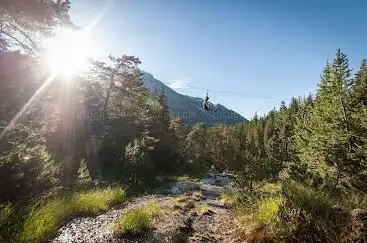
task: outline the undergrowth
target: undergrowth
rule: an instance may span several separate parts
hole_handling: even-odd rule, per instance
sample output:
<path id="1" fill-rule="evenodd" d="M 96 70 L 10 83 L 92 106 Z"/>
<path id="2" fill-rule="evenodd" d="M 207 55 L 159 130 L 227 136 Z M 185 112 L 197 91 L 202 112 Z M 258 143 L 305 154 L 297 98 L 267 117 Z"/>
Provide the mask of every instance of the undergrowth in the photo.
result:
<path id="1" fill-rule="evenodd" d="M 43 204 L 33 206 L 25 220 L 23 228 L 18 236 L 22 241 L 29 242 L 45 239 L 49 236 L 66 220 L 70 217 L 84 214 L 93 215 L 106 210 L 113 205 L 122 202 L 126 197 L 125 191 L 118 187 L 114 188 L 96 189 L 90 191 L 74 193 L 68 197 L 57 198 Z"/>
<path id="2" fill-rule="evenodd" d="M 347 196 L 333 195 L 321 190 L 317 190 L 310 187 L 295 183 L 258 183 L 253 191 L 246 190 L 238 191 L 225 191 L 221 196 L 221 200 L 224 204 L 232 206 L 235 210 L 243 237 L 251 241 L 277 241 L 308 242 L 312 241 L 331 242 L 338 242 L 340 237 L 339 227 L 341 222 L 335 222 L 340 218 L 335 207 L 339 207 L 348 210 L 357 208 L 366 209 L 366 205 L 367 199 L 365 195 L 352 194 Z"/>

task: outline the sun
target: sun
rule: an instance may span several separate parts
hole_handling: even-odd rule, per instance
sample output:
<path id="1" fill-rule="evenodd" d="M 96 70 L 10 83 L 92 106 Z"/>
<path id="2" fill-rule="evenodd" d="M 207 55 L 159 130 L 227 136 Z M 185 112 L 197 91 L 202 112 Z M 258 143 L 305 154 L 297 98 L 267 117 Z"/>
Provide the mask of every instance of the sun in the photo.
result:
<path id="1" fill-rule="evenodd" d="M 86 69 L 88 65 L 88 60 L 92 55 L 92 45 L 87 33 L 83 31 L 61 28 L 60 29 L 56 29 L 54 35 L 44 41 L 44 60 L 47 67 L 54 73 L 63 75 L 67 77 L 72 77 L 77 73 L 81 71 Z"/>

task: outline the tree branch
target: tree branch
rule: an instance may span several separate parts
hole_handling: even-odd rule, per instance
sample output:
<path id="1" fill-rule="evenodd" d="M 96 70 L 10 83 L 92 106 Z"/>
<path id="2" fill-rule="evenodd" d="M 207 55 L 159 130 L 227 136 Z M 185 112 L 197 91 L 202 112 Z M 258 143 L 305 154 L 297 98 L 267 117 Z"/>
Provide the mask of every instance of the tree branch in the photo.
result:
<path id="1" fill-rule="evenodd" d="M 10 23 L 8 23 L 9 25 L 17 31 L 21 33 L 33 46 L 38 52 L 39 50 L 39 49 L 36 43 L 32 40 L 30 36 L 25 33 L 25 32 L 15 25 Z M 23 43 L 22 45 L 24 45 Z M 29 48 L 30 50 L 30 47 Z"/>
<path id="2" fill-rule="evenodd" d="M 31 49 L 33 48 L 31 48 L 22 42 L 12 35 L 8 33 L 3 30 L 2 29 L 1 33 L 4 34 L 10 38 L 14 40 L 19 44 L 25 49 L 26 49 L 32 53 L 35 52 Z"/>

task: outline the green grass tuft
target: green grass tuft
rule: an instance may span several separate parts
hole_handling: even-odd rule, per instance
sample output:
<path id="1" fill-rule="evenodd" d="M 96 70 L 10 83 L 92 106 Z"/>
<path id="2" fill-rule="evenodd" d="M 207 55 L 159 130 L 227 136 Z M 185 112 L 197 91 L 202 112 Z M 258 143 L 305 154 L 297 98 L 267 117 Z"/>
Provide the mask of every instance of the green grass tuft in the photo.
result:
<path id="1" fill-rule="evenodd" d="M 86 193 L 80 193 L 73 196 L 71 201 L 72 211 L 76 212 L 85 213 L 90 213 L 94 214 L 103 211 L 107 210 L 111 205 L 115 204 L 120 203 L 125 200 L 126 196 L 124 190 L 120 188 L 109 188 L 102 190 L 96 190 L 90 191 Z"/>
<path id="2" fill-rule="evenodd" d="M 332 197 L 328 196 L 325 192 L 318 190 L 313 189 L 299 184 L 291 183 L 293 184 L 287 184 L 283 186 L 283 194 L 287 199 L 288 203 L 293 207 L 300 208 L 309 213 L 313 215 L 319 215 L 324 214 L 329 211 L 336 202 Z"/>
<path id="3" fill-rule="evenodd" d="M 15 226 L 19 224 L 19 219 L 15 219 L 15 214 L 13 205 L 9 204 L 0 204 L 0 242 L 7 242 L 12 239 L 14 239 L 14 230 Z"/>
<path id="4" fill-rule="evenodd" d="M 283 200 L 279 197 L 270 197 L 272 198 L 267 198 L 260 200 L 258 208 L 258 211 L 255 217 L 259 222 L 260 223 L 264 224 L 269 224 L 280 221 L 279 220 L 278 215 L 282 201 Z"/>
<path id="5" fill-rule="evenodd" d="M 222 192 L 220 196 L 220 200 L 224 205 L 231 206 L 235 206 L 237 204 L 239 197 L 238 193 L 235 192 L 231 190 L 226 190 Z"/>
<path id="6" fill-rule="evenodd" d="M 199 213 L 203 214 L 208 212 L 209 210 L 209 208 L 207 204 L 205 203 L 195 203 L 195 208 Z"/>
<path id="7" fill-rule="evenodd" d="M 176 198 L 176 201 L 179 203 L 183 203 L 189 200 L 190 199 L 186 196 L 180 196 Z"/>
<path id="8" fill-rule="evenodd" d="M 360 209 L 367 210 L 367 195 L 359 194 L 350 194 L 352 195 L 347 195 L 344 197 L 338 200 L 338 204 L 350 210 L 358 208 Z"/>
<path id="9" fill-rule="evenodd" d="M 166 211 L 154 201 L 152 201 L 146 205 L 139 208 L 132 209 L 128 211 L 119 219 L 115 222 L 114 226 L 114 230 L 115 234 L 120 235 L 124 234 L 135 235 L 139 234 L 152 228 L 152 224 L 154 219 L 160 218 Z"/>
<path id="10" fill-rule="evenodd" d="M 75 193 L 68 197 L 64 198 L 55 199 L 40 206 L 35 206 L 26 219 L 24 225 L 22 232 L 20 234 L 20 239 L 23 241 L 30 242 L 44 239 L 56 231 L 63 221 L 72 216 L 83 214 L 94 214 L 106 210 L 113 205 L 122 202 L 126 197 L 125 191 L 118 187 L 116 188 L 96 189 L 89 191 Z"/>
<path id="11" fill-rule="evenodd" d="M 272 183 L 266 182 L 260 185 L 259 189 L 262 193 L 269 194 L 276 194 L 280 192 L 281 192 L 282 189 L 281 184 L 277 183 Z"/>

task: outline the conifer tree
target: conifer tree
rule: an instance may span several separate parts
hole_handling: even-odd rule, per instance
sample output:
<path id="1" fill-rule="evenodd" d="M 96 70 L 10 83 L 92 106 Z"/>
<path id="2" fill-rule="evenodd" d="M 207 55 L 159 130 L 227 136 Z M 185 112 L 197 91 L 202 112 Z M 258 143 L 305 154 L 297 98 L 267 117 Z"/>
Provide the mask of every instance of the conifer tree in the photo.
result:
<path id="1" fill-rule="evenodd" d="M 345 178 L 353 169 L 351 158 L 352 145 L 351 142 L 350 116 L 350 107 L 348 107 L 350 89 L 352 84 L 351 73 L 347 56 L 340 50 L 338 50 L 336 56 L 331 64 L 327 63 L 322 75 L 315 101 L 315 108 L 310 116 L 310 120 L 307 125 L 303 127 L 304 131 L 301 131 L 298 141 L 298 149 L 301 153 L 301 159 L 309 165 L 311 169 L 320 174 L 325 179 L 332 179 L 333 183 L 328 185 L 333 189 L 337 186 L 341 178 Z"/>

